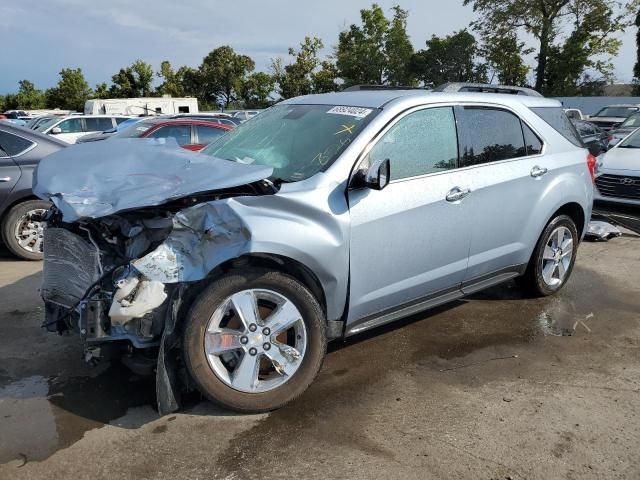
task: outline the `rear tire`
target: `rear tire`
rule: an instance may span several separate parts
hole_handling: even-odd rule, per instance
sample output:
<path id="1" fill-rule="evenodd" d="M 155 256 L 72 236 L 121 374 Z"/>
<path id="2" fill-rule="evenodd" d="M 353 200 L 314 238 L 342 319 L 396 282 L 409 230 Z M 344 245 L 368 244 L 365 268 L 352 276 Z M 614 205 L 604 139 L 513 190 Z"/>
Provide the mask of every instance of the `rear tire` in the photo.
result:
<path id="1" fill-rule="evenodd" d="M 541 297 L 552 295 L 562 289 L 570 277 L 575 263 L 579 238 L 575 222 L 568 215 L 559 215 L 548 223 L 538 241 L 524 275 L 517 279 L 519 285 L 534 296 Z"/>
<path id="2" fill-rule="evenodd" d="M 187 318 L 183 339 L 185 364 L 201 392 L 211 401 L 229 409 L 241 412 L 264 412 L 279 408 L 299 397 L 310 385 L 320 370 L 326 351 L 326 321 L 322 308 L 309 290 L 294 278 L 279 272 L 249 268 L 228 273 L 207 286 L 195 301 Z M 258 305 L 254 311 L 249 305 Z"/>
<path id="3" fill-rule="evenodd" d="M 40 200 L 29 200 L 13 206 L 4 218 L 0 227 L 3 242 L 12 254 L 22 259 L 29 260 L 42 260 L 43 257 L 42 248 L 43 233 L 42 228 L 42 222 L 30 220 L 30 216 L 34 214 L 42 213 L 51 207 L 50 203 Z"/>

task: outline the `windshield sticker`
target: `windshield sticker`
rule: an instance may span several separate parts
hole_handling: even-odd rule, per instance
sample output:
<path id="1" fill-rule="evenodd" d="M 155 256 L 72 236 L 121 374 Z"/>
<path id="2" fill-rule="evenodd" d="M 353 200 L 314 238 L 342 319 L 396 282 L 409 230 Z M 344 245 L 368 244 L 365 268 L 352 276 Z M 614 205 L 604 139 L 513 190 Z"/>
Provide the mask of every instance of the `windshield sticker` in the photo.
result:
<path id="1" fill-rule="evenodd" d="M 364 118 L 369 115 L 372 111 L 372 109 L 358 107 L 342 106 L 336 106 L 332 108 L 326 113 L 333 114 L 345 115 L 359 118 Z"/>

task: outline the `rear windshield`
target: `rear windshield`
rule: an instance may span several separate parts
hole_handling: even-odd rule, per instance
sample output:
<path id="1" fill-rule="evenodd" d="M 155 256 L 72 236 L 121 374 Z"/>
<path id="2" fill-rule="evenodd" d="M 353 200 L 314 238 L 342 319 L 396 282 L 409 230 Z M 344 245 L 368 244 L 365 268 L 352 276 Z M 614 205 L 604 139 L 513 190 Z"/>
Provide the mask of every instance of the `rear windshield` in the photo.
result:
<path id="1" fill-rule="evenodd" d="M 535 107 L 530 109 L 569 141 L 579 147 L 584 147 L 583 143 L 574 126 L 561 107 Z"/>
<path id="2" fill-rule="evenodd" d="M 625 118 L 635 112 L 639 110 L 637 107 L 605 107 L 598 112 L 593 116 L 598 117 L 620 117 Z"/>
<path id="3" fill-rule="evenodd" d="M 621 127 L 625 127 L 634 128 L 640 127 L 640 114 L 636 113 L 634 113 L 634 114 L 627 118 L 621 125 Z"/>
<path id="4" fill-rule="evenodd" d="M 148 130 L 159 122 L 155 119 L 139 121 L 128 127 L 123 129 L 119 129 L 117 133 L 112 138 L 136 138 L 140 137 Z"/>

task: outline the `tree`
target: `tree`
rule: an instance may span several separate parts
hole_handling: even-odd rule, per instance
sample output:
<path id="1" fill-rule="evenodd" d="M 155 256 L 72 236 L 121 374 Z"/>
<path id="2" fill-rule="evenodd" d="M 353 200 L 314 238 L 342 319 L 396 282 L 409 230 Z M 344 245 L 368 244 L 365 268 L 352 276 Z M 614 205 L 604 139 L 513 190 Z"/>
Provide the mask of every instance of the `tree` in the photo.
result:
<path id="1" fill-rule="evenodd" d="M 289 47 L 289 55 L 295 58 L 292 64 L 284 65 L 283 60 L 279 58 L 272 61 L 272 67 L 273 75 L 279 87 L 279 93 L 284 98 L 323 92 L 335 90 L 335 71 L 332 64 L 327 61 L 321 61 L 318 56 L 320 51 L 324 48 L 323 42 L 317 37 L 305 37 L 298 51 Z"/>
<path id="2" fill-rule="evenodd" d="M 360 10 L 362 26 L 353 24 L 346 30 L 339 34 L 338 44 L 335 50 L 336 65 L 340 76 L 343 80 L 345 86 L 361 84 L 371 84 L 380 85 L 385 83 L 385 76 L 387 61 L 385 50 L 385 45 L 390 22 L 385 16 L 383 11 L 377 4 L 373 4 L 370 10 L 364 9 Z"/>
<path id="3" fill-rule="evenodd" d="M 198 87 L 204 100 L 214 104 L 220 100 L 227 107 L 237 99 L 237 95 L 246 79 L 247 75 L 255 69 L 255 63 L 251 58 L 245 55 L 237 54 L 231 46 L 222 46 L 212 51 L 204 58 L 199 70 L 200 81 Z"/>
<path id="4" fill-rule="evenodd" d="M 28 80 L 21 80 L 19 83 L 19 89 L 17 94 L 10 94 L 5 96 L 5 109 L 22 109 L 26 110 L 35 109 L 40 109 L 45 107 L 45 98 L 44 93 L 40 90 L 36 89 L 34 84 Z"/>
<path id="5" fill-rule="evenodd" d="M 633 72 L 634 74 L 634 82 L 633 95 L 638 96 L 640 95 L 640 9 L 638 9 L 635 19 L 635 26 L 637 27 L 636 38 L 636 46 L 637 50 L 636 57 L 636 61 Z"/>
<path id="6" fill-rule="evenodd" d="M 106 83 L 104 82 L 100 82 L 102 83 L 96 84 L 96 85 L 93 92 L 92 98 L 103 99 L 109 98 L 109 89 Z"/>
<path id="7" fill-rule="evenodd" d="M 482 55 L 485 59 L 491 72 L 492 77 L 497 76 L 500 83 L 506 85 L 523 86 L 527 86 L 527 76 L 530 69 L 523 60 L 523 56 L 531 53 L 531 49 L 526 49 L 524 43 L 519 41 L 516 35 L 511 32 L 504 36 L 491 36 L 485 40 L 482 50 Z"/>
<path id="8" fill-rule="evenodd" d="M 257 72 L 248 76 L 241 86 L 240 96 L 243 102 L 244 108 L 256 109 L 265 108 L 271 105 L 272 101 L 270 97 L 275 87 L 275 79 L 269 74 L 262 72 Z"/>
<path id="9" fill-rule="evenodd" d="M 118 73 L 112 76 L 112 80 L 113 84 L 110 89 L 110 96 L 117 98 L 141 97 L 149 96 L 151 92 L 154 73 L 151 65 L 141 60 L 137 60 L 130 66 L 125 68 L 121 68 Z"/>
<path id="10" fill-rule="evenodd" d="M 56 86 L 46 91 L 46 100 L 48 108 L 59 108 L 79 111 L 83 111 L 85 102 L 92 95 L 92 91 L 87 82 L 80 68 L 74 69 L 68 68 L 64 68 L 59 72 L 60 80 Z"/>
<path id="11" fill-rule="evenodd" d="M 474 11 L 478 12 L 481 18 L 473 26 L 486 37 L 505 37 L 511 32 L 520 32 L 532 35 L 537 42 L 537 60 L 535 86 L 536 90 L 545 93 L 547 73 L 547 66 L 551 54 L 557 53 L 558 49 L 553 49 L 555 42 L 568 27 L 573 26 L 573 31 L 587 34 L 587 41 L 589 58 L 604 54 L 609 56 L 613 50 L 617 51 L 617 46 L 612 46 L 612 36 L 625 28 L 628 23 L 629 9 L 637 7 L 639 0 L 628 0 L 624 3 L 620 0 L 464 0 L 464 5 L 473 5 Z"/>
<path id="12" fill-rule="evenodd" d="M 161 63 L 160 71 L 156 73 L 158 77 L 164 79 L 163 83 L 159 85 L 156 91 L 161 95 L 167 94 L 176 97 L 182 97 L 185 95 L 182 75 L 184 71 L 181 67 L 178 71 L 174 71 L 169 61 L 166 60 Z"/>
<path id="13" fill-rule="evenodd" d="M 404 85 L 409 86 L 415 83 L 410 67 L 411 59 L 414 53 L 414 50 L 406 30 L 407 26 L 407 22 L 408 12 L 397 5 L 392 8 L 394 15 L 387 30 L 385 41 L 386 71 L 385 79 L 388 84 L 394 86 L 399 86 Z"/>
<path id="14" fill-rule="evenodd" d="M 477 62 L 480 51 L 476 38 L 464 29 L 451 35 L 441 38 L 434 35 L 426 43 L 426 49 L 415 53 L 411 62 L 411 68 L 414 75 L 427 86 L 431 88 L 447 82 L 474 82 L 487 83 L 487 64 Z"/>

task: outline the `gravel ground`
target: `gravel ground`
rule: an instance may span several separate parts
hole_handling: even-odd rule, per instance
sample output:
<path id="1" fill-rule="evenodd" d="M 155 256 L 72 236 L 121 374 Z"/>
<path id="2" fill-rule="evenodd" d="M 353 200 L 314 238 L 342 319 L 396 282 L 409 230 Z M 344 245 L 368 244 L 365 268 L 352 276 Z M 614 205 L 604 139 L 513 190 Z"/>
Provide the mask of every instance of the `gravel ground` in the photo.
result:
<path id="1" fill-rule="evenodd" d="M 42 309 L 38 294 L 41 264 L 16 261 L 0 250 L 0 479 L 74 478 L 95 480 L 104 478 L 137 479 L 353 478 L 586 479 L 640 479 L 640 238 L 629 233 L 608 243 L 583 243 L 572 279 L 560 295 L 545 299 L 525 299 L 513 282 L 332 346 L 318 379 L 296 403 L 270 414 L 237 416 L 193 397 L 180 413 L 160 418 L 154 410 L 153 382 L 139 378 L 118 364 L 90 367 L 82 362 L 79 341 L 72 336 L 61 337 L 41 331 Z"/>

